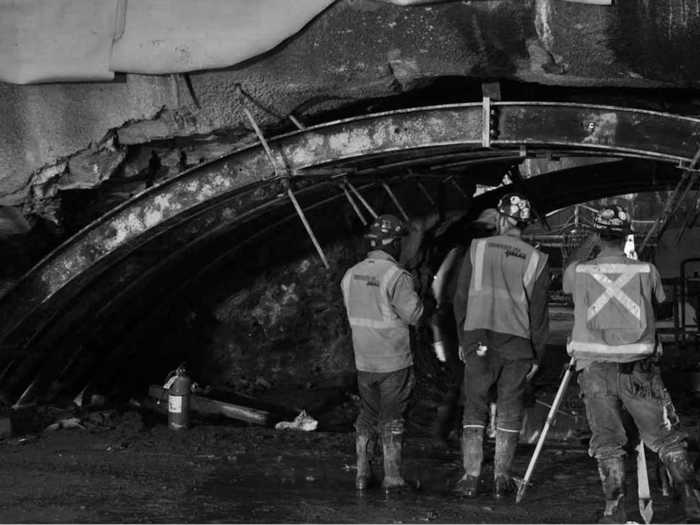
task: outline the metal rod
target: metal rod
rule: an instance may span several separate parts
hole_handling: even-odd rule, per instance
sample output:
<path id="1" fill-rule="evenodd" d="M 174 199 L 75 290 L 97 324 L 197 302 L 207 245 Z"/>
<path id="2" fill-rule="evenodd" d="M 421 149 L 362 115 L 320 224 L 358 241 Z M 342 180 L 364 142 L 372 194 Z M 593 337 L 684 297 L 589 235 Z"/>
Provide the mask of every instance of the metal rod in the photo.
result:
<path id="1" fill-rule="evenodd" d="M 293 115 L 291 113 L 288 117 L 292 122 L 299 130 L 303 130 L 307 128 Z"/>
<path id="2" fill-rule="evenodd" d="M 464 190 L 456 181 L 453 177 L 450 177 L 449 180 L 456 189 L 463 195 L 465 199 L 469 198 L 465 191 Z"/>
<path id="3" fill-rule="evenodd" d="M 306 218 L 304 213 L 299 204 L 292 190 L 288 186 L 287 191 L 288 195 L 293 204 L 296 211 L 303 224 L 317 251 L 326 269 L 331 269 L 322 249 L 311 228 Z"/>
<path id="4" fill-rule="evenodd" d="M 436 207 L 436 203 L 424 185 L 420 180 L 417 180 L 417 185 L 426 198 L 428 200 L 432 207 Z"/>
<path id="5" fill-rule="evenodd" d="M 272 152 L 257 123 L 248 109 L 244 108 L 243 110 L 252 126 L 269 160 L 273 167 L 274 172 L 276 176 L 279 176 L 279 171 Z"/>
<path id="6" fill-rule="evenodd" d="M 33 391 L 38 379 L 38 377 L 33 380 L 25 390 L 17 401 L 12 407 L 14 409 L 21 408 L 27 398 L 29 398 Z"/>
<path id="7" fill-rule="evenodd" d="M 346 186 L 341 184 L 340 186 L 344 193 L 346 198 L 355 212 L 358 217 L 364 226 L 368 225 L 367 221 L 362 214 L 359 208 L 348 191 Z"/>
<path id="8" fill-rule="evenodd" d="M 403 217 L 406 222 L 411 221 L 408 215 L 387 183 L 383 182 L 382 185 L 392 201 L 399 211 Z"/>
<path id="9" fill-rule="evenodd" d="M 575 358 L 572 357 L 568 365 L 550 409 L 542 431 L 538 440 L 535 450 L 528 466 L 524 477 L 518 489 L 516 497 L 516 503 L 520 502 L 524 496 L 529 480 L 532 474 L 537 460 L 552 422 L 555 416 L 569 382 L 573 370 L 575 365 Z"/>
<path id="10" fill-rule="evenodd" d="M 292 190 L 287 179 L 284 180 L 288 195 L 314 246 L 326 269 L 330 269 L 328 261 L 316 237 L 313 232 L 307 219 Z M 273 167 L 276 177 L 280 175 L 271 150 L 265 138 L 249 110 L 246 108 L 243 109 L 255 131 Z"/>
<path id="11" fill-rule="evenodd" d="M 346 180 L 345 183 L 350 189 L 352 192 L 369 212 L 373 218 L 377 218 L 379 216 L 370 205 L 355 188 L 350 182 Z"/>
<path id="12" fill-rule="evenodd" d="M 16 359 L 11 359 L 7 365 L 0 374 L 0 384 L 1 384 L 8 372 L 14 364 L 16 361 Z"/>
<path id="13" fill-rule="evenodd" d="M 667 218 L 673 213 L 674 204 L 673 204 L 677 197 L 681 192 L 684 186 L 690 177 L 690 172 L 685 171 L 671 194 L 666 201 L 661 217 L 658 217 L 645 236 L 640 247 L 639 252 L 641 254 L 662 222 L 666 222 Z"/>

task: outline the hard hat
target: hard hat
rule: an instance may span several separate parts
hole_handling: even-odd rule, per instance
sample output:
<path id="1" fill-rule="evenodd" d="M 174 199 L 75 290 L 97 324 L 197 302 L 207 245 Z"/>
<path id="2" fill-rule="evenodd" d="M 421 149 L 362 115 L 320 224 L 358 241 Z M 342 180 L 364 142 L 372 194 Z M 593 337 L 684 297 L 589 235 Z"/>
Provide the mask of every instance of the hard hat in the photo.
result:
<path id="1" fill-rule="evenodd" d="M 511 193 L 503 196 L 498 203 L 497 210 L 499 214 L 513 219 L 519 223 L 527 224 L 531 219 L 531 205 L 527 198 L 519 194 Z"/>
<path id="2" fill-rule="evenodd" d="M 497 209 L 493 208 L 487 208 L 482 211 L 476 220 L 472 221 L 475 223 L 487 227 L 495 229 L 497 226 L 498 218 L 499 214 Z"/>
<path id="3" fill-rule="evenodd" d="M 388 244 L 395 239 L 408 235 L 409 231 L 407 225 L 394 215 L 386 214 L 377 217 L 365 235 L 365 237 L 371 240 L 378 241 L 383 245 Z"/>
<path id="4" fill-rule="evenodd" d="M 631 218 L 625 209 L 617 204 L 603 209 L 599 211 L 594 220 L 594 229 L 601 233 L 607 233 L 623 236 L 631 233 Z"/>

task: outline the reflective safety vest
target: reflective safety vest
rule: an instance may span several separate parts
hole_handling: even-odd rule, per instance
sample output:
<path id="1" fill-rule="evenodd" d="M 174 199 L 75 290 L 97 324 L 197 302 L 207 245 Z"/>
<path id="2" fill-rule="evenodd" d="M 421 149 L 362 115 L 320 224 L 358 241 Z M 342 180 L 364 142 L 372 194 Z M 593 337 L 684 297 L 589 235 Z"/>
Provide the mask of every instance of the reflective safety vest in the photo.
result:
<path id="1" fill-rule="evenodd" d="M 629 362 L 638 360 L 653 353 L 655 348 L 655 329 L 653 309 L 651 301 L 653 290 L 652 265 L 623 257 L 602 257 L 589 262 L 577 264 L 566 272 L 573 272 L 574 326 L 567 348 L 569 354 L 578 358 L 598 361 Z"/>
<path id="2" fill-rule="evenodd" d="M 484 329 L 504 334 L 509 334 L 530 339 L 529 306 L 535 282 L 542 272 L 546 264 L 547 256 L 519 238 L 511 236 L 502 235 L 476 240 L 471 243 L 469 255 L 472 265 L 472 269 L 464 330 Z"/>
<path id="3" fill-rule="evenodd" d="M 389 294 L 401 274 L 406 272 L 393 259 L 375 258 L 367 258 L 348 270 L 341 283 L 348 319 L 351 326 L 356 365 L 358 370 L 374 372 L 391 372 L 413 365 L 408 325 L 393 311 Z"/>

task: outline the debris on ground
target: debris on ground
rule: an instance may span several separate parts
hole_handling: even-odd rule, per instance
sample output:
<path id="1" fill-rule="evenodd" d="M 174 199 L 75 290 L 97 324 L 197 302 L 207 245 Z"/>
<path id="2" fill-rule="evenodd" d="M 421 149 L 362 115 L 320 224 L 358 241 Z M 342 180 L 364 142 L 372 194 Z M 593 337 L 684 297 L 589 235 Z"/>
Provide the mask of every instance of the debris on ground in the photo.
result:
<path id="1" fill-rule="evenodd" d="M 284 421 L 278 422 L 275 426 L 275 430 L 289 430 L 314 431 L 318 426 L 318 421 L 307 414 L 305 410 L 302 410 L 298 416 L 292 422 Z"/>

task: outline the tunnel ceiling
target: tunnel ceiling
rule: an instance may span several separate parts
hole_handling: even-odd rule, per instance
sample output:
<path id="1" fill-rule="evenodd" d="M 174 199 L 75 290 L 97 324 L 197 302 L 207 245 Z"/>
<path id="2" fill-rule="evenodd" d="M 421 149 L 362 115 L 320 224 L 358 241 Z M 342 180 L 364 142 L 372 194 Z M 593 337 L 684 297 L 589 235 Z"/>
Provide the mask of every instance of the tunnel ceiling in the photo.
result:
<path id="1" fill-rule="evenodd" d="M 541 213 L 584 200 L 626 192 L 668 188 L 676 183 L 682 170 L 696 163 L 700 137 L 700 119 L 630 108 L 563 103 L 484 101 L 480 103 L 420 107 L 355 116 L 268 138 L 256 144 L 184 172 L 132 198 L 88 225 L 38 263 L 0 301 L 0 387 L 9 400 L 30 400 L 48 388 L 57 373 L 97 340 L 112 341 L 134 321 L 193 285 L 204 275 L 243 260 L 247 252 L 282 228 L 297 227 L 296 238 L 306 239 L 287 192 L 293 190 L 322 246 L 336 239 L 357 234 L 370 217 L 358 194 L 379 210 L 396 212 L 395 197 L 411 216 L 424 216 L 433 212 L 476 211 L 493 203 L 498 194 L 511 188 L 530 194 Z M 547 166 L 537 174 L 471 200 L 475 184 L 499 185 L 504 175 L 534 159 Z M 314 253 L 309 239 L 284 247 L 285 256 Z M 97 359 L 109 362 L 120 359 L 119 350 L 106 348 L 97 351 Z M 563 170 L 558 160 L 588 158 L 587 165 Z M 355 221 L 351 227 L 343 226 L 349 216 Z M 355 205 L 363 217 L 355 216 L 351 204 Z"/>

